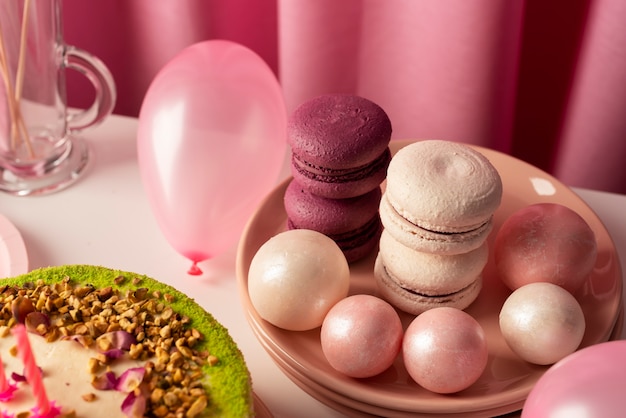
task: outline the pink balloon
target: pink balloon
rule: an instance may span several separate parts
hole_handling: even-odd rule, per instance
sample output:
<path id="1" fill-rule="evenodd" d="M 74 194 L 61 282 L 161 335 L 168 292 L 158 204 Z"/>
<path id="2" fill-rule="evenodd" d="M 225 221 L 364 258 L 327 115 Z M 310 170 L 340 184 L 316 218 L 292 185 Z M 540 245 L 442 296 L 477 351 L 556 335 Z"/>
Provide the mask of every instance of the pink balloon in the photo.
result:
<path id="1" fill-rule="evenodd" d="M 281 88 L 272 70 L 259 56 L 242 45 L 224 40 L 212 40 L 195 44 L 183 50 L 158 73 L 148 89 L 139 114 L 138 143 L 138 160 L 142 179 L 147 196 L 161 230 L 174 249 L 194 263 L 189 273 L 200 274 L 197 263 L 220 254 L 236 242 L 248 218 L 277 180 L 286 150 L 285 129 L 287 115 Z"/>
<path id="2" fill-rule="evenodd" d="M 626 409 L 626 340 L 618 340 L 594 345 L 580 350 L 564 358 L 551 367 L 537 382 L 530 393 L 523 407 L 522 418 L 553 417 L 623 417 Z"/>

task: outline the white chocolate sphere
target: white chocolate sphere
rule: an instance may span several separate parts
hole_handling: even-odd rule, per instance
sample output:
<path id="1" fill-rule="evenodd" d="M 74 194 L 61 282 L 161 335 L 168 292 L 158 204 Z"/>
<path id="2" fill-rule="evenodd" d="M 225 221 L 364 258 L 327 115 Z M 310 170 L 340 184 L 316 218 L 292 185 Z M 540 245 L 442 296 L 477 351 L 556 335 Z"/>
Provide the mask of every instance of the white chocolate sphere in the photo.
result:
<path id="1" fill-rule="evenodd" d="M 348 295 L 350 274 L 346 258 L 336 243 L 325 235 L 311 230 L 299 229 L 282 232 L 271 238 L 261 246 L 251 261 L 248 277 L 248 292 L 253 306 L 261 317 L 275 326 L 292 331 L 302 331 L 319 327 L 327 313 L 334 304 Z"/>
<path id="2" fill-rule="evenodd" d="M 551 283 L 539 282 L 523 286 L 514 291 L 503 304 L 499 317 L 500 330 L 510 349 L 527 362 L 542 365 L 548 365 L 554 363 L 575 351 L 581 343 L 585 329 L 585 320 L 583 312 L 578 302 L 569 292 L 557 285 Z"/>
<path id="3" fill-rule="evenodd" d="M 340 372 L 352 377 L 361 378 L 374 376 L 388 369 L 393 363 L 401 348 L 403 332 L 402 324 L 397 312 L 389 303 L 375 296 L 361 294 L 348 297 L 338 302 L 328 313 L 322 325 L 320 339 L 323 353 L 331 366 Z"/>
<path id="4" fill-rule="evenodd" d="M 488 359 L 488 348 L 485 334 L 480 324 L 469 314 L 459 309 L 448 307 L 439 307 L 426 311 L 415 318 L 408 327 L 405 333 L 402 349 L 404 362 L 409 375 L 420 385 L 426 389 L 438 393 L 455 393 L 467 388 L 477 381 L 486 367 Z"/>

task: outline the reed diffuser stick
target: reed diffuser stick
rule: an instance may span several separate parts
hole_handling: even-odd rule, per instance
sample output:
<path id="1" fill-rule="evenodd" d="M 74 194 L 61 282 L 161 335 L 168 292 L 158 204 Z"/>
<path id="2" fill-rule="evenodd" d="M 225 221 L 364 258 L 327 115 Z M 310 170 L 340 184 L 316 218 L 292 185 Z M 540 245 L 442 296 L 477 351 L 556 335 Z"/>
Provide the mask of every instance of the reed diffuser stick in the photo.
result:
<path id="1" fill-rule="evenodd" d="M 24 7 L 22 17 L 22 21 L 20 37 L 20 46 L 19 50 L 18 63 L 16 75 L 15 88 L 15 101 L 19 103 L 22 94 L 24 75 L 25 56 L 27 36 L 28 23 L 28 19 L 30 4 L 30 0 L 24 0 Z"/>
<path id="2" fill-rule="evenodd" d="M 11 124 L 11 149 L 16 150 L 21 142 L 23 142 L 30 157 L 34 157 L 34 152 L 29 134 L 22 116 L 20 104 L 23 88 L 23 83 L 25 71 L 26 43 L 27 42 L 28 18 L 30 6 L 30 0 L 25 0 L 22 16 L 18 61 L 15 84 L 15 89 L 11 82 L 7 51 L 2 28 L 0 25 L 0 67 L 5 85 L 7 105 L 9 109 Z"/>
<path id="3" fill-rule="evenodd" d="M 18 126 L 25 144 L 29 157 L 34 158 L 34 152 L 29 134 L 21 114 L 21 106 L 20 106 L 23 88 L 25 69 L 26 47 L 28 29 L 30 2 L 30 0 L 25 0 L 22 16 L 22 23 L 20 37 L 20 44 L 18 60 L 18 65 L 16 73 L 15 90 L 15 97 L 16 113 Z"/>
<path id="4" fill-rule="evenodd" d="M 15 95 L 14 97 L 13 86 L 10 77 L 10 73 L 8 63 L 8 59 L 2 27 L 0 24 L 0 72 L 1 72 L 5 87 L 7 106 L 9 111 L 10 121 L 11 145 L 11 149 L 14 149 L 17 145 L 17 137 L 18 133 L 17 128 L 17 116 L 15 111 L 16 107 L 14 103 Z"/>

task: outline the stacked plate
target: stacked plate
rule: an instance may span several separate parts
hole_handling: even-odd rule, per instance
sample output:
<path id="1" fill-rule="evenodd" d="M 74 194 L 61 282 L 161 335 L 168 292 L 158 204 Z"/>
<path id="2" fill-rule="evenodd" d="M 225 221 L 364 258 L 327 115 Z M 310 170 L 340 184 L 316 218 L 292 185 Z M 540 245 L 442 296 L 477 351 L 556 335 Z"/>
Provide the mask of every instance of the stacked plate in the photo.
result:
<path id="1" fill-rule="evenodd" d="M 499 310 L 510 292 L 497 278 L 492 256 L 485 269 L 483 289 L 477 300 L 466 310 L 484 327 L 490 352 L 488 366 L 479 380 L 468 389 L 453 395 L 439 395 L 423 389 L 411 379 L 405 369 L 400 355 L 388 370 L 374 377 L 365 379 L 353 379 L 336 372 L 327 362 L 322 352 L 319 337 L 319 329 L 303 332 L 293 332 L 280 329 L 263 320 L 253 308 L 247 292 L 247 275 L 250 263 L 256 252 L 269 238 L 285 229 L 286 217 L 283 205 L 283 196 L 288 180 L 274 190 L 263 202 L 246 227 L 239 246 L 237 258 L 237 272 L 242 303 L 251 327 L 258 339 L 279 367 L 292 381 L 312 396 L 331 407 L 351 416 L 417 417 L 421 416 L 464 417 L 501 415 L 519 410 L 536 381 L 548 367 L 533 365 L 523 361 L 510 350 L 500 334 L 498 322 Z M 581 347 L 614 339 L 613 330 L 621 331 L 622 295 L 622 277 L 618 258 L 613 242 L 602 223 L 591 209 L 571 190 L 541 170 L 504 154 L 482 148 L 478 148 L 500 172 L 504 188 L 503 203 L 495 215 L 495 229 L 515 210 L 530 204 L 542 202 L 554 202 L 568 206 L 580 214 L 595 232 L 598 244 L 598 256 L 595 268 L 587 285 L 576 295 L 585 313 L 587 328 Z M 375 253 L 368 258 L 351 265 L 351 294 L 378 294 L 372 275 Z M 391 146 L 393 152 L 410 142 L 393 141 Z M 405 327 L 412 320 L 412 316 L 400 312 Z"/>
<path id="2" fill-rule="evenodd" d="M 28 270 L 28 257 L 25 245 L 21 235 L 17 228 L 4 216 L 0 213 L 0 278 L 11 277 L 26 273 Z"/>

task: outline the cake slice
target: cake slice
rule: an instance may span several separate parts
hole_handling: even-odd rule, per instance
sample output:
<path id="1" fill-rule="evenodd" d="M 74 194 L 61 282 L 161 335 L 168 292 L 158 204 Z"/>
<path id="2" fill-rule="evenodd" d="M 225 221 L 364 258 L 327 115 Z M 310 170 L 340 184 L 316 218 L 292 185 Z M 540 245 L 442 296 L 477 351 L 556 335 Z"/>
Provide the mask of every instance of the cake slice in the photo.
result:
<path id="1" fill-rule="evenodd" d="M 253 400 L 250 374 L 240 351 L 226 329 L 193 300 L 171 287 L 143 275 L 94 266 L 76 265 L 44 268 L 18 277 L 0 280 L 0 353 L 6 378 L 16 390 L 8 400 L 0 401 L 0 416 L 27 416 L 39 403 L 33 393 L 33 387 L 23 380 L 24 367 L 16 353 L 16 341 L 11 331 L 19 322 L 25 325 L 50 403 L 61 413 L 57 416 L 94 418 L 99 417 L 245 417 L 253 415 Z"/>

